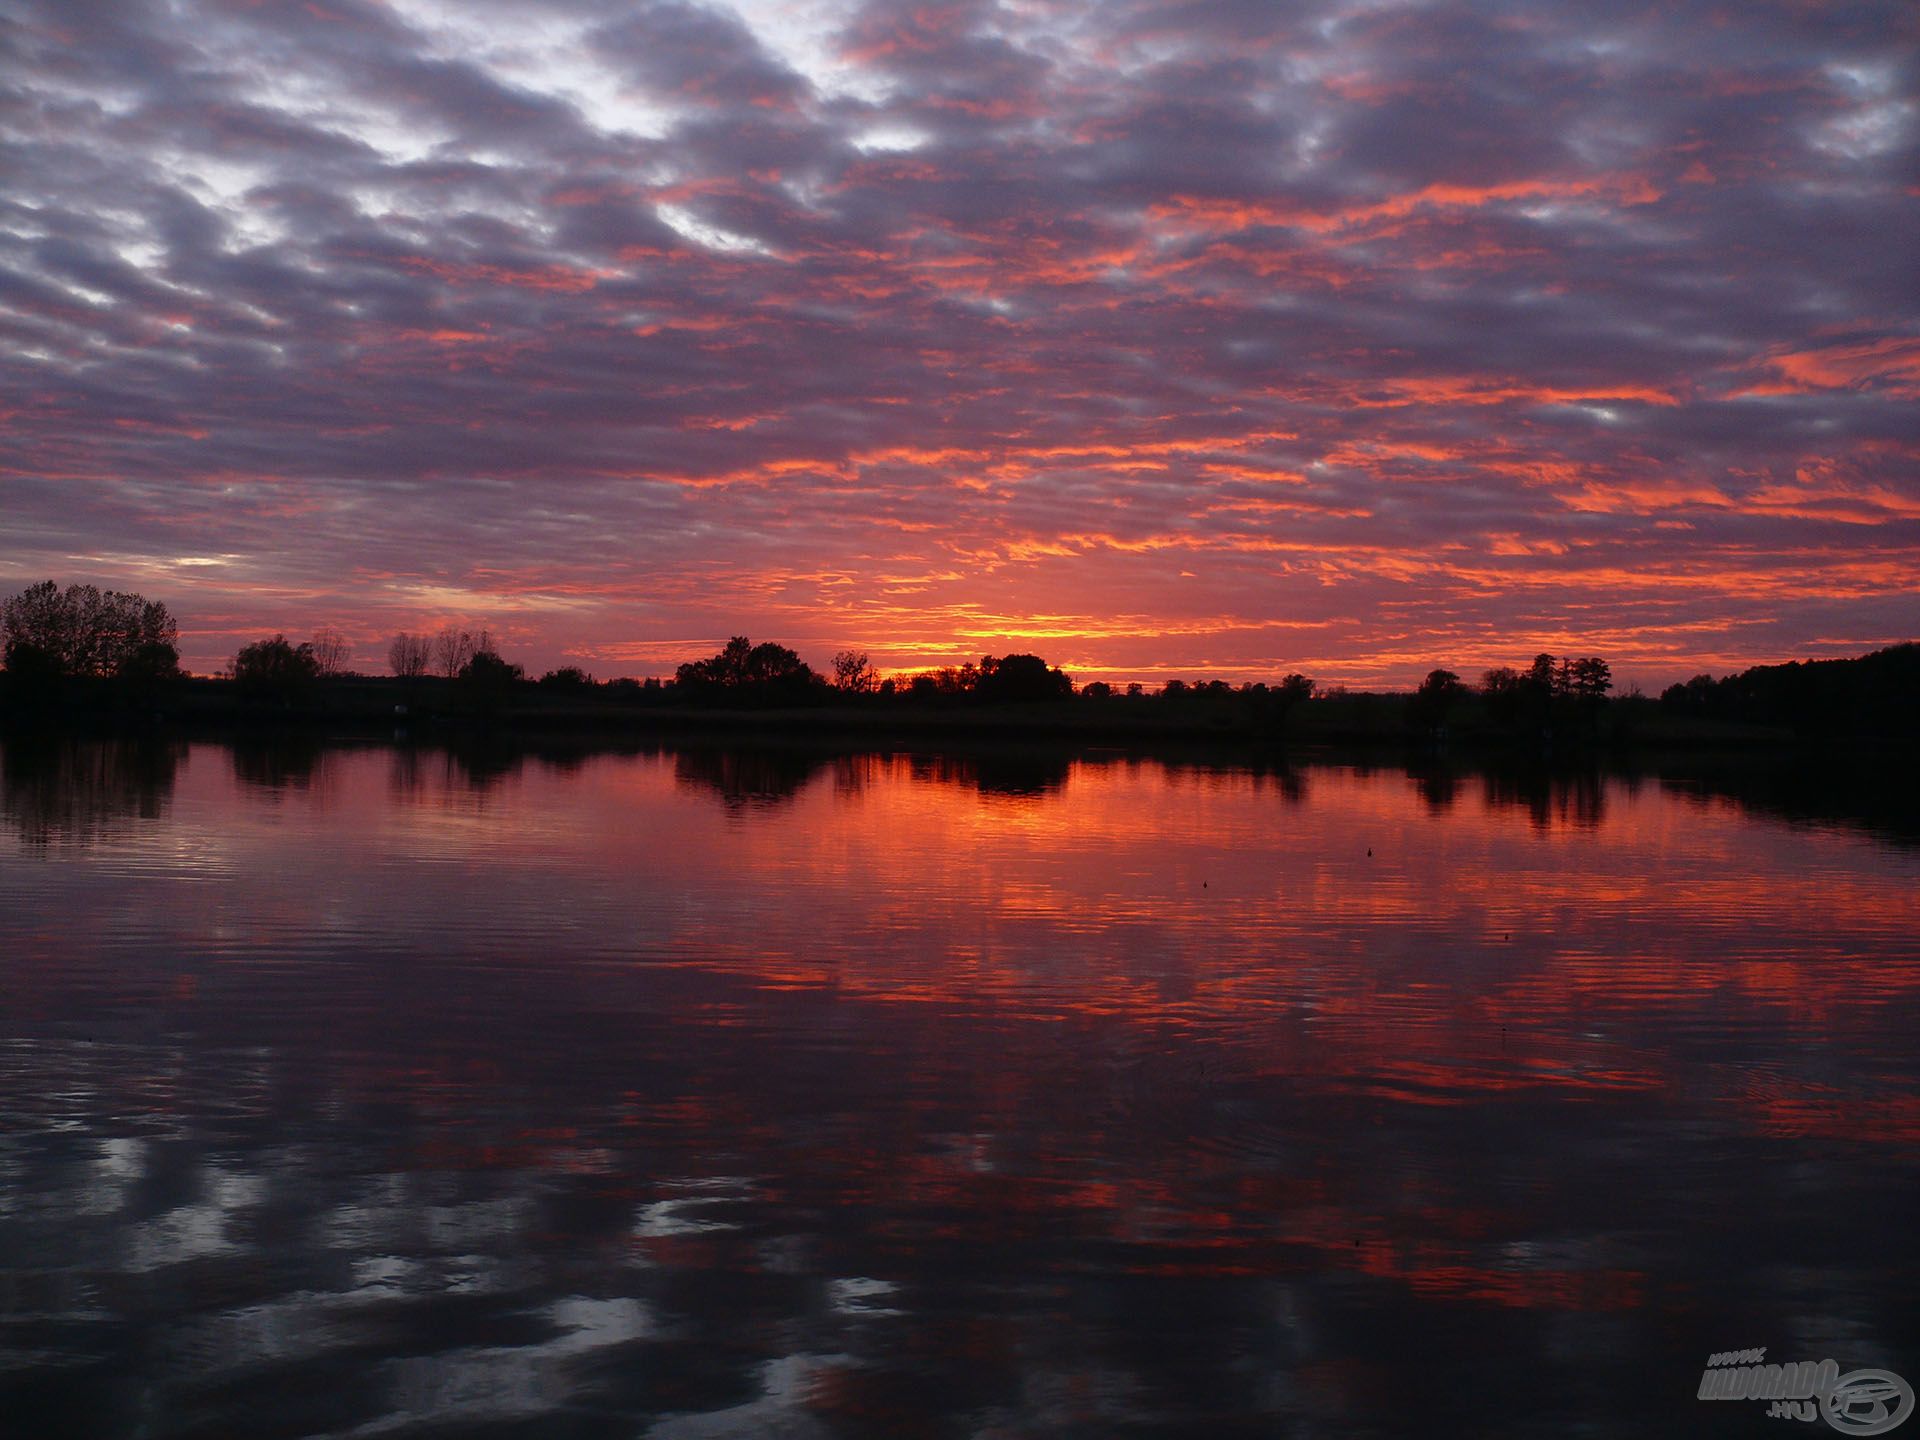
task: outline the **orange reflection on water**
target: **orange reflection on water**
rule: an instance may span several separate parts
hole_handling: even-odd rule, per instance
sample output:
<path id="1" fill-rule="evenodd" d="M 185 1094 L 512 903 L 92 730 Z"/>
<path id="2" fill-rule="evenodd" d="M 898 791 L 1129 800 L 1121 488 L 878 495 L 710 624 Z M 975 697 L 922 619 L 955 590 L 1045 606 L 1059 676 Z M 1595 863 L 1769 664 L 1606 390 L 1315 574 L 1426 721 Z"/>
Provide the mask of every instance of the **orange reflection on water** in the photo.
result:
<path id="1" fill-rule="evenodd" d="M 67 918 L 39 924 L 15 901 L 8 1000 L 17 1024 L 120 1011 L 251 1053 L 308 1053 L 331 1108 L 404 1110 L 405 1135 L 380 1140 L 382 1163 L 398 1175 L 531 1176 L 643 1214 L 614 1247 L 628 1262 L 681 1273 L 747 1265 L 727 1206 L 854 1215 L 888 1256 L 1012 1246 L 1067 1275 L 1087 1265 L 1160 1280 L 1332 1273 L 1384 1282 L 1423 1302 L 1590 1312 L 1640 1309 L 1663 1281 L 1613 1237 L 1607 1200 L 1581 1194 L 1582 1166 L 1647 1181 L 1692 1153 L 1677 1143 L 1654 1165 L 1636 1150 L 1644 1127 L 1677 1115 L 1724 1150 L 1804 1139 L 1914 1146 L 1920 1114 L 1903 1043 L 1920 1001 L 1916 851 L 1837 824 L 1796 825 L 1647 779 L 1410 774 L 1397 769 L 1206 765 L 1011 750 L 936 756 L 658 750 L 543 759 L 367 748 L 266 755 L 199 747 L 170 759 L 165 784 L 133 783 L 133 819 L 18 800 L 4 882 Z M 169 1115 L 195 1103 L 182 1071 L 116 1076 L 118 1114 Z M 728 1185 L 684 1205 L 646 1168 L 666 1154 L 686 1181 Z M 1539 1194 L 1557 1195 L 1579 1243 L 1540 1238 Z M 55 858 L 67 833 L 83 841 L 85 865 Z"/>

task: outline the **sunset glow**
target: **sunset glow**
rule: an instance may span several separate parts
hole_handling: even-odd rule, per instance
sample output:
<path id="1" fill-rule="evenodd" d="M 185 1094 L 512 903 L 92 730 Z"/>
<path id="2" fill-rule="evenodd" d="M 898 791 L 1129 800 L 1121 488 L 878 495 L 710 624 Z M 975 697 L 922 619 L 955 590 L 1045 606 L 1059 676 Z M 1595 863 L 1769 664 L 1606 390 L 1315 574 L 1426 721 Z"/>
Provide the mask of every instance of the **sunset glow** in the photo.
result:
<path id="1" fill-rule="evenodd" d="M 574 662 L 601 676 L 663 674 L 740 632 L 792 646 L 815 665 L 854 645 L 889 672 L 1030 648 L 1084 681 L 1309 674 L 1337 684 L 1407 685 L 1439 663 L 1469 674 L 1545 651 L 1607 655 L 1621 690 L 1769 660 L 1858 653 L 1915 636 L 1920 588 L 1920 130 L 1911 6 L 1888 3 L 1691 5 L 1052 0 L 593 5 L 584 0 L 209 0 L 104 6 L 28 0 L 1 17 L 0 592 L 49 578 L 143 591 L 173 608 L 185 665 L 206 673 L 259 635 L 338 627 L 374 672 L 394 631 L 485 624 L 530 672 Z"/>

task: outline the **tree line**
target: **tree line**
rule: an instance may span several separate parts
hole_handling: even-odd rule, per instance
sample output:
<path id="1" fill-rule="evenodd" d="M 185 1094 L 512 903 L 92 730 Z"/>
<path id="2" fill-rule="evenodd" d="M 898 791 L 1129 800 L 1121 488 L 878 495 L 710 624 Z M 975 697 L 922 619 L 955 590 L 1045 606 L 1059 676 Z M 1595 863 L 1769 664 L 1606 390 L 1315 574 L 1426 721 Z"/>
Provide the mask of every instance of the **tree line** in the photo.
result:
<path id="1" fill-rule="evenodd" d="M 63 591 L 50 579 L 9 597 L 0 608 L 0 627 L 4 634 L 5 670 L 18 680 L 29 682 L 79 678 L 113 681 L 123 685 L 143 685 L 172 678 L 179 673 L 178 626 L 166 606 L 133 593 L 101 590 L 91 585 L 71 585 Z"/>
<path id="2" fill-rule="evenodd" d="M 1144 697 L 1148 692 L 1137 682 L 1119 691 L 1103 680 L 1077 687 L 1070 675 L 1035 654 L 1020 652 L 883 679 L 865 652 L 844 649 L 833 657 L 830 674 L 818 673 L 791 648 L 735 635 L 715 655 L 681 664 L 669 684 L 689 698 L 791 700 L 823 694 L 1012 703 Z M 165 605 L 139 595 L 46 581 L 8 598 L 0 609 L 6 671 L 21 679 L 167 680 L 179 675 L 178 626 Z M 501 688 L 525 682 L 524 668 L 503 658 L 491 631 L 450 625 L 430 633 L 400 632 L 386 646 L 387 668 L 398 678 L 417 681 L 432 676 Z M 352 645 L 339 631 L 323 626 L 308 640 L 294 641 L 279 633 L 239 647 L 224 674 L 248 693 L 285 696 L 351 672 Z M 1479 689 L 1492 705 L 1515 711 L 1540 700 L 1597 701 L 1610 689 L 1611 672 L 1605 660 L 1542 655 L 1525 671 L 1502 667 L 1485 673 Z M 1167 701 L 1254 698 L 1285 709 L 1315 696 L 1318 682 L 1294 672 L 1276 683 L 1168 680 L 1156 694 Z M 1413 697 L 1420 714 L 1438 725 L 1469 690 L 1452 671 L 1434 670 Z M 596 689 L 593 677 L 575 666 L 549 671 L 536 683 L 550 690 Z M 644 688 L 663 691 L 667 686 L 649 680 Z"/>
<path id="3" fill-rule="evenodd" d="M 1664 690 L 1659 698 L 1662 709 L 1673 715 L 1716 722 L 1785 727 L 1803 735 L 1862 734 L 1910 737 L 1920 716 L 1920 644 L 1908 642 L 1852 658 L 1795 662 L 1755 667 L 1717 679 L 1705 673 Z"/>
<path id="4" fill-rule="evenodd" d="M 1471 682 L 1451 669 L 1432 669 L 1410 695 L 1352 695 L 1295 672 L 1270 683 L 1176 678 L 1158 686 L 1082 683 L 1035 653 L 985 654 L 974 662 L 883 676 L 865 651 L 842 649 L 821 673 L 784 645 L 734 636 L 712 655 L 681 664 L 670 678 L 600 682 L 577 665 L 552 669 L 533 681 L 486 629 L 450 624 L 434 631 L 396 633 L 386 646 L 386 668 L 431 707 L 443 693 L 456 708 L 499 710 L 515 695 L 569 696 L 598 701 L 759 708 L 829 704 L 860 706 L 911 703 L 933 708 L 1081 701 L 1115 714 L 1140 701 L 1178 725 L 1269 732 L 1310 701 L 1323 728 L 1440 738 L 1453 731 L 1509 737 L 1604 737 L 1664 715 L 1666 727 L 1741 724 L 1811 735 L 1906 735 L 1920 706 L 1920 644 L 1900 644 L 1856 658 L 1759 666 L 1719 678 L 1702 674 L 1651 699 L 1614 700 L 1612 667 L 1603 657 L 1539 654 L 1527 665 L 1493 667 Z M 8 708 L 20 712 L 77 703 L 151 708 L 180 678 L 177 622 L 165 604 L 138 594 L 46 580 L 0 600 L 0 652 Z M 238 647 L 223 674 L 250 703 L 297 710 L 331 683 L 355 677 L 353 643 L 329 626 L 302 640 L 277 633 Z"/>
<path id="5" fill-rule="evenodd" d="M 452 681 L 492 704 L 523 692 L 727 706 L 839 703 L 859 705 L 909 701 L 938 706 L 1083 700 L 1116 707 L 1136 700 L 1157 701 L 1172 713 L 1229 715 L 1260 728 L 1279 721 L 1304 702 L 1348 702 L 1345 692 L 1295 672 L 1270 683 L 1172 679 L 1157 688 L 1095 680 L 1082 684 L 1037 654 L 1018 652 L 884 677 L 865 652 L 845 648 L 818 672 L 790 647 L 735 635 L 713 654 L 681 664 L 670 678 L 600 682 L 576 665 L 549 670 L 533 681 L 486 627 L 449 625 L 433 631 L 396 633 L 386 646 L 386 669 L 404 682 Z M 10 702 L 50 696 L 120 697 L 143 705 L 180 676 L 178 623 L 166 605 L 143 595 L 45 580 L 0 600 L 0 649 Z M 1760 666 L 1717 678 L 1703 674 L 1626 708 L 1638 715 L 1654 711 L 1685 721 L 1742 722 L 1809 733 L 1907 733 L 1920 702 L 1920 647 L 1909 642 L 1851 659 Z M 1612 667 L 1603 657 L 1542 654 L 1523 666 L 1495 666 L 1470 682 L 1451 669 L 1433 669 L 1411 695 L 1372 697 L 1415 734 L 1441 735 L 1454 726 L 1518 735 L 1593 731 L 1614 704 Z M 318 686 L 353 675 L 354 647 L 338 630 L 323 626 L 304 640 L 276 634 L 240 646 L 223 670 L 241 694 L 291 705 Z"/>

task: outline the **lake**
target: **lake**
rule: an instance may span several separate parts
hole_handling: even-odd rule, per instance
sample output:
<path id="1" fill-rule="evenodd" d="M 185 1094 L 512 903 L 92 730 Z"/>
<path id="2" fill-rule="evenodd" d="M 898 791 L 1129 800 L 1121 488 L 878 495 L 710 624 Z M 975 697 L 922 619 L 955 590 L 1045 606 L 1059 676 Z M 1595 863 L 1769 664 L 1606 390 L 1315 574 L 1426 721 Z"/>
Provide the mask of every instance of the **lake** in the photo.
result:
<path id="1" fill-rule="evenodd" d="M 1015 749 L 884 755 L 657 745 L 621 753 L 125 742 L 10 744 L 0 759 L 0 1429 L 23 1436 L 482 1436 L 1769 1435 L 1766 1402 L 1696 1399 L 1709 1354 L 1745 1348 L 1920 1378 L 1920 845 L 1900 804 L 1819 807 L 1806 780 L 1164 760 Z"/>

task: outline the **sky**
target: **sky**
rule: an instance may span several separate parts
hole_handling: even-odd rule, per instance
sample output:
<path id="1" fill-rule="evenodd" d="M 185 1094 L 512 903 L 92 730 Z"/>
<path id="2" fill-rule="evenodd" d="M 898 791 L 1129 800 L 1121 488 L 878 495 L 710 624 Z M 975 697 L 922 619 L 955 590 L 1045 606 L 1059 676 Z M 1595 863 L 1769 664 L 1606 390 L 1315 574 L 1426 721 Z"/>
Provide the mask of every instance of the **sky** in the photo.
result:
<path id="1" fill-rule="evenodd" d="M 1397 0 L 740 0 L 733 4 L 508 0 L 0 0 L 0 592 L 48 578 L 142 591 L 175 611 L 188 668 L 210 673 L 249 639 L 335 627 L 375 673 L 395 631 L 483 625 L 531 672 L 573 662 L 603 676 L 664 674 L 738 633 L 791 645 L 818 667 L 851 646 L 889 672 L 1031 649 L 1084 680 L 1269 679 L 1291 670 L 1349 686 L 1410 684 L 1438 664 L 1469 674 L 1545 651 L 1606 656 L 1623 688 L 1783 659 L 1858 653 L 1920 634 L 1920 6 L 1886 3 L 1401 3 Z"/>

